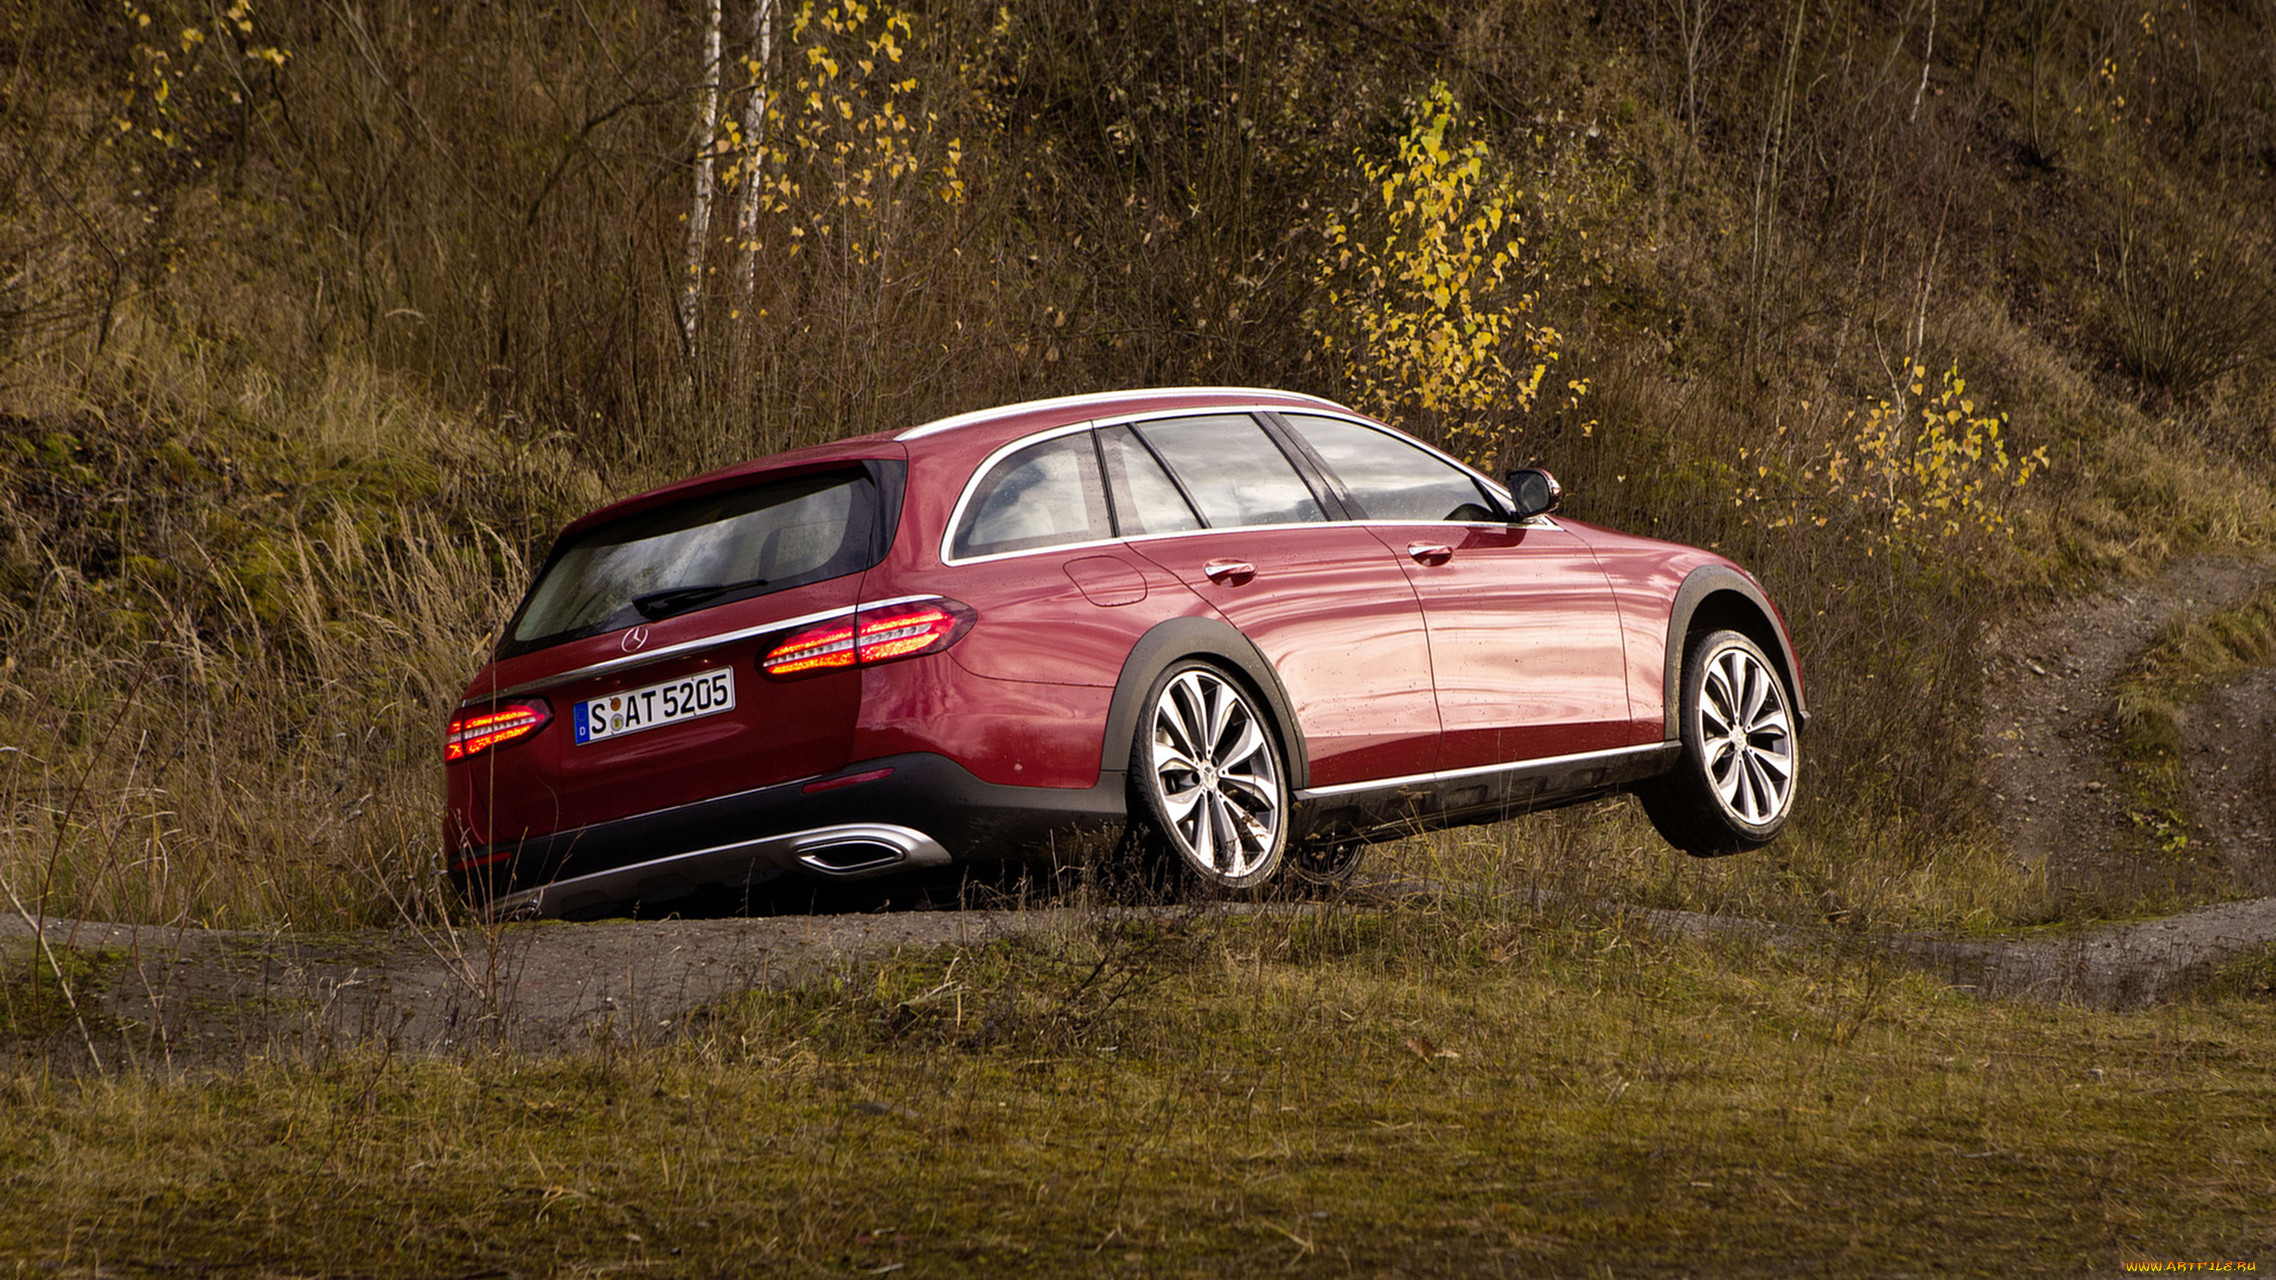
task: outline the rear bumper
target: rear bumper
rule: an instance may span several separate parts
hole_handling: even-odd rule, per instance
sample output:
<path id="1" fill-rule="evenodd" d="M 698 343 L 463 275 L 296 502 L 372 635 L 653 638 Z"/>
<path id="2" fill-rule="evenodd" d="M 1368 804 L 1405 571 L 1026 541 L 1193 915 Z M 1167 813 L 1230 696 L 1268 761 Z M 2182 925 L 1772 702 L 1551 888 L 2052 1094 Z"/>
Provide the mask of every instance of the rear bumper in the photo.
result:
<path id="1" fill-rule="evenodd" d="M 710 884 L 742 886 L 794 873 L 827 879 L 853 879 L 954 862 L 1022 858 L 1049 847 L 1054 834 L 1120 825 L 1126 814 L 1124 775 L 1104 772 L 1095 786 L 1083 789 L 1018 787 L 984 783 L 946 757 L 917 753 L 863 761 L 817 778 L 803 779 L 567 831 L 460 851 L 450 878 L 485 914 L 552 917 L 646 899 L 655 901 Z"/>

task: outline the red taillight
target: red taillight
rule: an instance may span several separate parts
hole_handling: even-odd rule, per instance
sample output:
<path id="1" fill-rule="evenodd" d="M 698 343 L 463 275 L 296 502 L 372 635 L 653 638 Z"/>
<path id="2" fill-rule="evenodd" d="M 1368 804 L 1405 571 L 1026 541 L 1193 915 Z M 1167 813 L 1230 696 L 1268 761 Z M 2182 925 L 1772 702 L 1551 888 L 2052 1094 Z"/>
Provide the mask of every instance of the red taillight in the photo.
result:
<path id="1" fill-rule="evenodd" d="M 528 736 L 544 726 L 553 717 L 549 705 L 544 699 L 529 699 L 481 707 L 464 707 L 453 715 L 447 726 L 444 752 L 446 763 L 456 761 Z"/>
<path id="2" fill-rule="evenodd" d="M 817 672 L 828 669 L 868 665 L 940 651 L 955 643 L 970 627 L 976 616 L 968 607 L 950 600 L 929 601 L 861 609 L 853 618 L 824 623 L 798 632 L 779 643 L 759 661 L 763 674 L 779 678 Z"/>
<path id="3" fill-rule="evenodd" d="M 812 672 L 828 668 L 853 666 L 855 662 L 855 626 L 852 618 L 845 621 L 818 626 L 796 633 L 777 646 L 761 660 L 761 668 L 768 675 L 779 677 Z"/>
<path id="4" fill-rule="evenodd" d="M 859 614 L 858 663 L 867 664 L 912 656 L 941 647 L 959 633 L 964 620 L 941 604 L 929 603 Z"/>

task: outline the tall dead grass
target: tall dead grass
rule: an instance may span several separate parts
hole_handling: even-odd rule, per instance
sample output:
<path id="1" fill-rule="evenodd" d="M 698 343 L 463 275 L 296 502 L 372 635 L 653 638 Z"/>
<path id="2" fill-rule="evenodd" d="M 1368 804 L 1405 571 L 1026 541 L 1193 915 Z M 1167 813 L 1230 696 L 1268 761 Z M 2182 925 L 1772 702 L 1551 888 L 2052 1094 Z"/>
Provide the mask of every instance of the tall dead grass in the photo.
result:
<path id="1" fill-rule="evenodd" d="M 0 692 L 0 880 L 26 912 L 136 921 L 327 928 L 431 914 L 439 853 L 437 755 L 441 722 L 492 629 L 518 596 L 525 565 L 518 540 L 468 517 L 462 476 L 556 488 L 577 475 L 547 476 L 548 459 L 488 442 L 367 371 L 340 364 L 304 393 L 285 392 L 258 372 L 222 383 L 149 347 L 130 367 L 145 416 L 67 449 L 69 469 L 19 491 L 13 534 L 39 551 L 26 589 L 5 607 L 8 646 Z M 210 424 L 237 411 L 289 426 L 297 446 L 273 455 L 221 454 Z"/>

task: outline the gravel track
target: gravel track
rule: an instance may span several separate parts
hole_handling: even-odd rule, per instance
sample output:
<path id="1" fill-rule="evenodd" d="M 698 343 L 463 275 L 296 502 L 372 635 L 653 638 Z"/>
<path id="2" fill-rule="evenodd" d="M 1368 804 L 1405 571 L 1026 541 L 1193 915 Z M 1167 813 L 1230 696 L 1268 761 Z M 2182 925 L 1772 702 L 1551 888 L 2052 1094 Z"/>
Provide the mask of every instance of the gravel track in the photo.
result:
<path id="1" fill-rule="evenodd" d="M 2229 609 L 2276 580 L 2276 565 L 2256 560 L 2202 557 L 2180 560 L 2153 582 L 2126 583 L 1986 637 L 1985 775 L 2017 856 L 2045 870 L 2050 894 L 2065 907 L 2126 894 L 2128 888 L 2159 877 L 2162 869 L 2144 866 L 2133 842 L 2122 837 L 2132 825 L 2114 764 L 2115 680 L 2170 621 Z M 2185 757 L 2196 816 L 2210 834 L 2233 882 L 2251 892 L 2276 892 L 2276 822 L 2271 822 L 2271 723 L 2276 720 L 2276 670 L 2263 669 L 2216 692 L 2184 717 Z"/>
<path id="2" fill-rule="evenodd" d="M 50 942 L 123 956 L 123 965 L 89 1010 L 106 1033 L 77 1051 L 174 1067 L 268 1056 L 315 1058 L 361 1042 L 426 1053 L 492 1047 L 550 1052 L 607 1042 L 665 1039 L 689 1012 L 733 992 L 826 979 L 904 949 L 962 945 L 1071 927 L 1074 911 L 1061 907 L 569 924 L 514 924 L 444 933 L 402 930 L 316 936 L 50 921 L 45 930 Z M 33 936 L 29 922 L 0 916 L 0 940 Z"/>

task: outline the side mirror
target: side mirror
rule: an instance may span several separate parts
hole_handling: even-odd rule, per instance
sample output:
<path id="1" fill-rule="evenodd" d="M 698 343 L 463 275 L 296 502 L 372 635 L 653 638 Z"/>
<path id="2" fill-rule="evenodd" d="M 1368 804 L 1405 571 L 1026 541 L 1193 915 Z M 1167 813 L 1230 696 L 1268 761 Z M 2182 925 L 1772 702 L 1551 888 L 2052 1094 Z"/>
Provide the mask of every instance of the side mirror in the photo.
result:
<path id="1" fill-rule="evenodd" d="M 1560 506 L 1563 494 L 1561 487 L 1548 471 L 1537 468 L 1526 468 L 1509 472 L 1506 479 L 1513 503 L 1512 522 L 1518 522 L 1554 512 Z"/>

